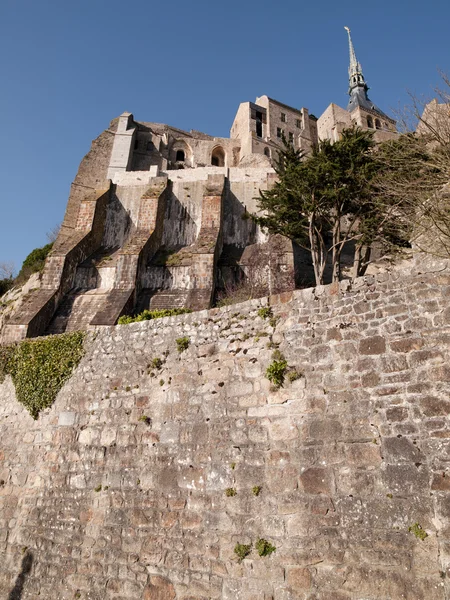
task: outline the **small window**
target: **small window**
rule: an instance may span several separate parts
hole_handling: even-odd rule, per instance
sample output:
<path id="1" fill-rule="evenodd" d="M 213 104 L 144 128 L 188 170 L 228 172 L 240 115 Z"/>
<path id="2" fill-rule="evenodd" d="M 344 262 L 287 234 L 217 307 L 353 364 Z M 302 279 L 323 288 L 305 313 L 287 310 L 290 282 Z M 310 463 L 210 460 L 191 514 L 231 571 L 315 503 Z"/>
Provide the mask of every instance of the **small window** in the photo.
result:
<path id="1" fill-rule="evenodd" d="M 296 127 L 298 128 L 302 128 L 302 124 L 301 119 L 296 119 Z"/>
<path id="2" fill-rule="evenodd" d="M 278 127 L 277 128 L 277 136 L 278 138 L 282 138 L 283 133 L 284 133 L 282 128 Z"/>
<path id="3" fill-rule="evenodd" d="M 373 121 L 371 117 L 367 117 L 367 124 L 368 128 L 373 128 Z"/>
<path id="4" fill-rule="evenodd" d="M 262 129 L 263 121 L 263 115 L 260 111 L 256 111 L 256 133 L 257 137 L 262 137 L 263 133 L 263 127 Z"/>
<path id="5" fill-rule="evenodd" d="M 376 129 L 381 129 L 381 123 L 379 119 L 376 119 L 375 121 L 375 125 Z"/>
<path id="6" fill-rule="evenodd" d="M 281 122 L 285 123 L 286 121 L 286 114 L 282 112 L 281 113 Z"/>
<path id="7" fill-rule="evenodd" d="M 185 154 L 183 150 L 177 150 L 176 155 L 176 162 L 184 162 L 185 160 Z"/>
<path id="8" fill-rule="evenodd" d="M 292 145 L 294 142 L 294 134 L 291 132 L 290 131 L 288 135 L 289 139 L 289 141 Z"/>
<path id="9" fill-rule="evenodd" d="M 146 149 L 147 147 L 147 151 L 154 151 L 155 149 L 154 143 L 152 141 L 148 141 L 147 144 Z"/>
<path id="10" fill-rule="evenodd" d="M 264 152 L 265 156 L 269 158 L 270 158 L 270 149 L 267 147 L 265 147 Z"/>

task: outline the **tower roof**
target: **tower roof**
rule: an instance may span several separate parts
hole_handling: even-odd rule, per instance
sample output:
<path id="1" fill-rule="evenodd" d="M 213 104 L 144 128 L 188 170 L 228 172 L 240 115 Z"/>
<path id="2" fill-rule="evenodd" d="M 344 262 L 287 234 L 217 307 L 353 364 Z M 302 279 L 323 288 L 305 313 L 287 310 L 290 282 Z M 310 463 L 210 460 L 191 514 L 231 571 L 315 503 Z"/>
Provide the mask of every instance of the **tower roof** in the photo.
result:
<path id="1" fill-rule="evenodd" d="M 348 72 L 349 74 L 349 88 L 348 93 L 350 97 L 347 107 L 347 111 L 351 112 L 359 107 L 365 110 L 376 113 L 385 118 L 392 120 L 371 101 L 367 94 L 369 88 L 366 82 L 362 71 L 362 67 L 357 59 L 352 40 L 350 30 L 347 26 L 345 28 L 348 34 L 350 60 Z"/>

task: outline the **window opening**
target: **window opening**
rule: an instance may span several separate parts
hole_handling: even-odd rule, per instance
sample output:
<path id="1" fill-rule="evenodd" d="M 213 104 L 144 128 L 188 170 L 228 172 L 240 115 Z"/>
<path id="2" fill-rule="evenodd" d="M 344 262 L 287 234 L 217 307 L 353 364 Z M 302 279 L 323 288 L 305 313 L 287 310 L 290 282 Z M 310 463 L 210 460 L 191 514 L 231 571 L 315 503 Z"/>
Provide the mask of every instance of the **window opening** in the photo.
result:
<path id="1" fill-rule="evenodd" d="M 258 111 L 256 111 L 256 133 L 257 137 L 262 137 L 263 133 L 262 132 L 263 116 L 262 112 Z"/>
<path id="2" fill-rule="evenodd" d="M 220 147 L 218 147 L 213 150 L 211 157 L 211 165 L 221 167 L 225 166 L 225 154 L 224 150 Z"/>
<path id="3" fill-rule="evenodd" d="M 176 162 L 184 162 L 185 160 L 185 154 L 183 150 L 177 150 L 176 155 Z"/>
<path id="4" fill-rule="evenodd" d="M 281 122 L 285 123 L 286 121 L 286 114 L 282 112 L 281 113 Z"/>

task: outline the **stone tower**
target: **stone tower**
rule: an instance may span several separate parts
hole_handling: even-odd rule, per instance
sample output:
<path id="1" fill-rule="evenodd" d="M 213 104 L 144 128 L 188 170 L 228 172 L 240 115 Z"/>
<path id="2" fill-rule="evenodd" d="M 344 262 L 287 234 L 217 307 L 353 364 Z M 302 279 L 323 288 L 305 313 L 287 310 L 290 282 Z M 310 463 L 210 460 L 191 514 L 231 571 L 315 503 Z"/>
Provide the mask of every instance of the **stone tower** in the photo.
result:
<path id="1" fill-rule="evenodd" d="M 369 88 L 365 80 L 361 64 L 357 59 L 349 28 L 345 27 L 348 34 L 349 50 L 349 67 L 348 71 L 349 81 L 348 93 L 350 97 L 346 109 L 332 103 L 328 107 L 318 120 L 318 135 L 321 140 L 328 139 L 335 142 L 339 139 L 343 129 L 356 125 L 362 129 L 374 131 L 374 140 L 380 142 L 397 136 L 396 122 L 375 105 L 368 96 Z"/>

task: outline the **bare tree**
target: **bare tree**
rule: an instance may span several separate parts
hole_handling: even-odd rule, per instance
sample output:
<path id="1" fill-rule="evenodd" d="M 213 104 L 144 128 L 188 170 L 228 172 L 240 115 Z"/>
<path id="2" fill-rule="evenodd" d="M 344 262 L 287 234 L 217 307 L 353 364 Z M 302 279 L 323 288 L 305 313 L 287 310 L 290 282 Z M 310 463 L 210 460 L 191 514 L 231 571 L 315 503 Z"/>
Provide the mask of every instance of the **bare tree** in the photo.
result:
<path id="1" fill-rule="evenodd" d="M 399 125 L 404 134 L 397 140 L 381 144 L 376 158 L 382 165 L 378 182 L 378 196 L 381 201 L 394 207 L 399 221 L 417 249 L 441 258 L 450 258 L 450 82 L 449 77 L 441 73 L 443 86 L 435 90 L 436 96 L 433 100 L 427 101 L 411 94 L 411 104 L 403 110 L 399 116 Z"/>
<path id="2" fill-rule="evenodd" d="M 2 261 L 4 262 L 0 262 L 0 279 L 5 279 L 12 280 L 14 277 L 16 270 L 14 262 L 10 261 Z"/>
<path id="3" fill-rule="evenodd" d="M 47 238 L 49 243 L 54 243 L 56 240 L 58 236 L 59 232 L 61 228 L 61 223 L 58 223 L 47 232 L 46 235 Z"/>

